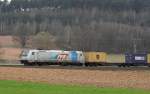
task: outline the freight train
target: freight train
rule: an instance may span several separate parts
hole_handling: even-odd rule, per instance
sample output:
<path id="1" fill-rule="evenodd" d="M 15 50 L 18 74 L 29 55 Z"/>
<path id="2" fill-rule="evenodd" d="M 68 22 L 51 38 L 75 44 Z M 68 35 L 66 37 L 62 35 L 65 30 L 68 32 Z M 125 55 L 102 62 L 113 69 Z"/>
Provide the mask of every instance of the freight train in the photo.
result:
<path id="1" fill-rule="evenodd" d="M 150 66 L 150 54 L 142 53 L 134 53 L 116 54 L 110 54 L 103 52 L 89 52 L 77 51 L 73 51 L 55 50 L 45 50 L 29 49 L 31 50 L 26 50 L 22 51 L 21 56 L 20 62 L 25 65 L 74 65 L 91 66 L 117 66 L 121 67 L 121 66 L 125 67 L 134 66 Z"/>

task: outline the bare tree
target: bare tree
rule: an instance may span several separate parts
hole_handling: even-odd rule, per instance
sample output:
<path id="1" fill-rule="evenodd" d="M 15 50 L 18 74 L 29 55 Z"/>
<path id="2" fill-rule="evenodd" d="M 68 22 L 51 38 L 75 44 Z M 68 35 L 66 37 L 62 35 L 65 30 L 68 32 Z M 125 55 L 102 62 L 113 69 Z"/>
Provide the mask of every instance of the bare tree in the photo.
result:
<path id="1" fill-rule="evenodd" d="M 39 33 L 35 36 L 33 37 L 32 42 L 32 46 L 33 48 L 42 49 L 57 49 L 58 48 L 55 43 L 56 39 L 56 38 L 49 33 L 47 32 L 41 32 Z"/>
<path id="2" fill-rule="evenodd" d="M 16 41 L 22 46 L 20 47 L 25 47 L 27 41 L 29 36 L 29 29 L 28 31 L 29 27 L 27 27 L 27 24 L 19 23 L 18 23 L 15 30 L 15 35 L 13 37 L 14 41 Z"/>

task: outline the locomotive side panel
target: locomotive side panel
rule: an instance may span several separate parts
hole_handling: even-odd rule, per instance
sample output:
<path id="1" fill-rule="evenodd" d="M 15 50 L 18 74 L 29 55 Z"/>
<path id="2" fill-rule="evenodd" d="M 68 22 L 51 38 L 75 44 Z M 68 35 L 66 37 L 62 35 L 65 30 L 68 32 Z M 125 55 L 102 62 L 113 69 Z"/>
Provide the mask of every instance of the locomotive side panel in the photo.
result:
<path id="1" fill-rule="evenodd" d="M 58 50 L 50 50 L 46 51 L 42 50 L 44 51 L 39 51 L 37 54 L 37 62 L 47 62 L 51 63 L 52 62 L 57 62 L 58 58 L 57 60 L 58 55 L 62 52 Z"/>

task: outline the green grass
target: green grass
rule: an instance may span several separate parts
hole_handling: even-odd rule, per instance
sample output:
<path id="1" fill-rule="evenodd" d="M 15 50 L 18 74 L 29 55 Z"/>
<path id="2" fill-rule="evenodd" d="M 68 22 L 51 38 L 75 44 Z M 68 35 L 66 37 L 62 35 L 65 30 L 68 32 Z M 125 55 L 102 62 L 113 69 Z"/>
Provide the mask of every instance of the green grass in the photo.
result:
<path id="1" fill-rule="evenodd" d="M 150 94 L 150 91 L 146 90 L 134 89 L 115 88 L 101 88 L 86 86 L 76 86 L 70 85 L 72 86 L 68 85 L 54 85 L 42 84 L 36 83 L 24 82 L 12 81 L 8 81 L 0 80 L 0 94 Z"/>

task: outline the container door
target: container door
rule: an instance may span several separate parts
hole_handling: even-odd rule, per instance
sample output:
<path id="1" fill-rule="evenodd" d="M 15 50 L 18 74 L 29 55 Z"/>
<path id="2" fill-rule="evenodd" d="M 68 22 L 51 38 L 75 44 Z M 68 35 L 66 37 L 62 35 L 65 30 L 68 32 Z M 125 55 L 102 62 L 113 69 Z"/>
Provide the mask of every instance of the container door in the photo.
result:
<path id="1" fill-rule="evenodd" d="M 76 51 L 72 51 L 70 55 L 71 61 L 74 63 L 76 63 L 78 59 L 78 55 Z"/>

